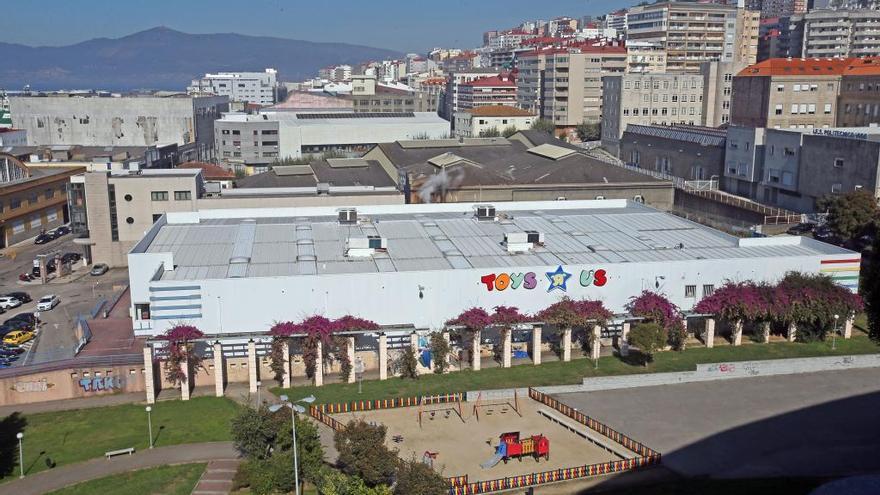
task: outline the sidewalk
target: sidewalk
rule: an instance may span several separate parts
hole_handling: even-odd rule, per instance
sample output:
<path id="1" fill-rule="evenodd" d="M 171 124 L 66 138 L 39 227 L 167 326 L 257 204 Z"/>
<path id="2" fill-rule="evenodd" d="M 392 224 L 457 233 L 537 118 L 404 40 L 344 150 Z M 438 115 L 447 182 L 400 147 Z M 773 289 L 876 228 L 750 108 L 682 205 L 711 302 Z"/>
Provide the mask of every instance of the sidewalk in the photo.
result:
<path id="1" fill-rule="evenodd" d="M 239 457 L 231 442 L 209 442 L 207 443 L 186 444 L 143 450 L 130 456 L 124 455 L 115 457 L 110 460 L 102 458 L 67 465 L 28 476 L 25 478 L 0 484 L 0 495 L 39 495 L 81 482 L 135 470 L 168 465 L 223 460 L 234 460 Z"/>

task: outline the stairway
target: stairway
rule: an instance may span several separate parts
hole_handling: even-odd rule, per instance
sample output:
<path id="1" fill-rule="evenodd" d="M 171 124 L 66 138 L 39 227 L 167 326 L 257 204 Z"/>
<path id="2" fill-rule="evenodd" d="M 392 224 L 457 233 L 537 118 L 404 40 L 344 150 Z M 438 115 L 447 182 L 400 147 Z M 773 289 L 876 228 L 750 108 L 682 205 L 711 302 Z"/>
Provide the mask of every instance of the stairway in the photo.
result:
<path id="1" fill-rule="evenodd" d="M 228 460 L 219 460 L 209 462 L 204 472 L 192 492 L 192 495 L 227 495 L 231 492 L 233 485 L 233 479 L 237 471 L 241 461 L 236 459 L 230 459 Z"/>

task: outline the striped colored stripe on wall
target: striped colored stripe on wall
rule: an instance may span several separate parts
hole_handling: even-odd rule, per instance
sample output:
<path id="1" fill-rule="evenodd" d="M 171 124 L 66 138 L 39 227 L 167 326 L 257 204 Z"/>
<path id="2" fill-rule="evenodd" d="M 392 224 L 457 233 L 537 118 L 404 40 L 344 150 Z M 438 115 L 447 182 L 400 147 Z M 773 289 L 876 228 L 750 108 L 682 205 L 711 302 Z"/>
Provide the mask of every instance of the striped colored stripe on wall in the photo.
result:
<path id="1" fill-rule="evenodd" d="M 828 275 L 838 284 L 854 291 L 858 289 L 861 258 L 848 258 L 846 259 L 829 259 L 820 261 L 820 273 Z"/>

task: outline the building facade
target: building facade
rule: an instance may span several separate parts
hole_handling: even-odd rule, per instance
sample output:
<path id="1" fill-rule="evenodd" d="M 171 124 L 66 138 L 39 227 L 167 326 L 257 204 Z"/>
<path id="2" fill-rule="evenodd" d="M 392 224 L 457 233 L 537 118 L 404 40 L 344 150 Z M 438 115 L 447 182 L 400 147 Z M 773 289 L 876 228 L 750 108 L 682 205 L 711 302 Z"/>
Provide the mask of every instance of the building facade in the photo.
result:
<path id="1" fill-rule="evenodd" d="M 813 10 L 805 15 L 804 20 L 803 57 L 811 58 L 880 57 L 880 10 L 874 9 L 854 9 L 852 10 Z"/>
<path id="2" fill-rule="evenodd" d="M 530 129 L 538 117 L 528 111 L 505 105 L 495 105 L 491 106 L 483 106 L 455 113 L 455 128 L 454 135 L 460 137 L 482 137 L 488 133 L 499 135 L 503 132 L 511 130 L 515 131 Z"/>
<path id="3" fill-rule="evenodd" d="M 229 101 L 249 103 L 265 106 L 269 106 L 278 102 L 278 91 L 277 70 L 268 68 L 261 72 L 223 72 L 215 74 L 205 74 L 203 78 L 193 80 L 187 90 L 190 95 L 215 95 L 228 97 Z"/>
<path id="4" fill-rule="evenodd" d="M 454 114 L 461 110 L 459 102 L 460 86 L 478 79 L 500 75 L 500 70 L 487 68 L 483 69 L 476 69 L 470 68 L 465 70 L 454 72 L 448 72 L 446 79 L 446 88 L 443 97 L 443 103 L 440 114 L 443 118 L 450 121 L 454 120 Z"/>
<path id="5" fill-rule="evenodd" d="M 493 106 L 502 105 L 515 106 L 517 102 L 516 90 L 517 86 L 510 73 L 503 73 L 499 75 L 477 79 L 458 85 L 458 105 L 459 111 L 466 111 L 486 106 Z"/>
<path id="6" fill-rule="evenodd" d="M 696 181 L 718 179 L 722 176 L 724 166 L 726 131 L 714 128 L 683 126 L 652 126 L 630 125 L 624 133 L 620 143 L 621 159 L 630 165 L 679 178 Z"/>
<path id="7" fill-rule="evenodd" d="M 627 60 L 626 72 L 639 74 L 650 73 L 666 73 L 666 50 L 660 43 L 652 42 L 640 42 L 634 41 L 626 44 Z"/>
<path id="8" fill-rule="evenodd" d="M 6 128 L 0 127 L 0 148 L 6 147 L 23 146 L 27 146 L 27 134 L 26 130 L 20 129 L 15 129 L 10 127 Z"/>
<path id="9" fill-rule="evenodd" d="M 761 20 L 758 44 L 758 62 L 774 58 L 800 58 L 802 54 L 803 34 L 804 21 L 802 16 L 771 17 Z"/>

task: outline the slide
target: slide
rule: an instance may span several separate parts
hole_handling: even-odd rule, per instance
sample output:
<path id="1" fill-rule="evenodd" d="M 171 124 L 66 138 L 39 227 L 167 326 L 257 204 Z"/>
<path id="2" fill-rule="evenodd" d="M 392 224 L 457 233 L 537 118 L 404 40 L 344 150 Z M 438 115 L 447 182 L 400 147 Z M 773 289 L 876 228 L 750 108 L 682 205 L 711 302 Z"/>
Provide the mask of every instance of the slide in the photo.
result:
<path id="1" fill-rule="evenodd" d="M 499 463 L 504 457 L 502 453 L 496 453 L 492 458 L 481 464 L 482 469 L 487 469 L 493 467 Z"/>

